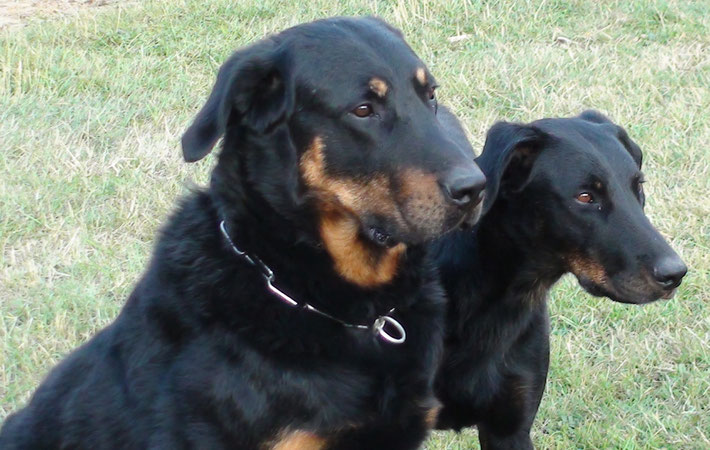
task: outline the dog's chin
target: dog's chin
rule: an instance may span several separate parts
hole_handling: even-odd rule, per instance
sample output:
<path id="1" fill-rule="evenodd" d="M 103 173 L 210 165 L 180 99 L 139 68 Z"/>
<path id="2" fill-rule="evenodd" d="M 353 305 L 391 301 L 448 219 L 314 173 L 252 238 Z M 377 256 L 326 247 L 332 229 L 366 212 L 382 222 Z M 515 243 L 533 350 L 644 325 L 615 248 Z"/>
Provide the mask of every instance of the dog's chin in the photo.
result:
<path id="1" fill-rule="evenodd" d="M 676 289 L 668 291 L 638 292 L 636 290 L 603 286 L 593 282 L 587 279 L 578 277 L 579 283 L 586 292 L 596 297 L 606 297 L 613 301 L 618 303 L 639 305 L 651 303 L 661 299 L 669 299 L 674 296 Z"/>
<path id="2" fill-rule="evenodd" d="M 377 247 L 388 249 L 392 248 L 401 242 L 401 241 L 394 236 L 389 231 L 384 228 L 376 226 L 365 226 L 364 233 L 363 233 L 369 241 Z"/>
<path id="3" fill-rule="evenodd" d="M 391 249 L 399 244 L 403 244 L 407 246 L 419 245 L 429 240 L 427 233 L 420 233 L 407 229 L 400 229 L 399 227 L 385 224 L 381 224 L 372 225 L 365 223 L 362 226 L 362 234 L 373 246 L 384 249 Z"/>

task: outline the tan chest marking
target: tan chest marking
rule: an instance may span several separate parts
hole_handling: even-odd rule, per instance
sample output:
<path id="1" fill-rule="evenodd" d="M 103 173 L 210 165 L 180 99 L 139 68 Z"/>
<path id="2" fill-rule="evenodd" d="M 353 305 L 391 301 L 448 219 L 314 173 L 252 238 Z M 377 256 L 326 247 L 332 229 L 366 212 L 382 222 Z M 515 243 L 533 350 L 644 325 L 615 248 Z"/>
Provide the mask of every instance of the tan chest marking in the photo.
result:
<path id="1" fill-rule="evenodd" d="M 433 429 L 436 425 L 438 418 L 440 412 L 442 407 L 439 405 L 429 409 L 425 416 L 425 426 L 429 429 Z"/>

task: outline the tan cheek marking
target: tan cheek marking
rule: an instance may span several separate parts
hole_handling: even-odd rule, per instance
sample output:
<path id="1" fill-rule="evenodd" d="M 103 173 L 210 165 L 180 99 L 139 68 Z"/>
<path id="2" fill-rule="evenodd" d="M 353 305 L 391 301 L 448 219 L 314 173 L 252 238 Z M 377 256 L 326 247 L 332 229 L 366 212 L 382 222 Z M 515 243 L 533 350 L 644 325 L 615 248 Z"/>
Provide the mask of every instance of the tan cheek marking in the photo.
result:
<path id="1" fill-rule="evenodd" d="M 407 169 L 400 174 L 399 179 L 400 189 L 397 195 L 410 223 L 417 223 L 419 229 L 431 232 L 438 232 L 446 218 L 448 205 L 439 186 L 437 178 L 434 174 L 416 169 Z"/>
<path id="2" fill-rule="evenodd" d="M 375 77 L 370 80 L 369 84 L 370 90 L 380 97 L 385 97 L 388 90 L 388 86 L 385 81 L 379 78 Z"/>
<path id="3" fill-rule="evenodd" d="M 398 220 L 400 224 L 404 223 L 398 215 L 397 206 L 392 198 L 390 183 L 384 176 L 377 176 L 365 181 L 348 178 L 331 178 L 325 172 L 325 167 L 322 138 L 317 137 L 314 142 L 301 158 L 300 164 L 303 177 L 307 185 L 322 195 L 330 197 L 340 203 L 345 207 L 357 213 L 373 212 L 388 216 Z"/>
<path id="4" fill-rule="evenodd" d="M 578 276 L 581 276 L 590 280 L 599 285 L 603 285 L 608 281 L 608 277 L 603 267 L 597 262 L 579 255 L 574 255 L 568 258 L 569 267 L 571 272 Z"/>
<path id="5" fill-rule="evenodd" d="M 404 221 L 391 197 L 389 183 L 385 177 L 376 177 L 366 182 L 349 179 L 334 179 L 326 176 L 323 152 L 323 144 L 321 138 L 316 138 L 311 146 L 303 155 L 300 163 L 302 175 L 307 185 L 322 195 L 321 201 L 320 234 L 326 249 L 334 260 L 336 271 L 345 279 L 363 287 L 372 287 L 386 283 L 392 280 L 396 274 L 400 257 L 407 247 L 401 243 L 389 249 L 374 248 L 369 243 L 363 242 L 356 216 L 365 212 L 376 212 L 392 218 L 402 224 Z"/>
<path id="6" fill-rule="evenodd" d="M 316 137 L 311 145 L 303 155 L 300 160 L 300 167 L 302 175 L 307 185 L 314 187 L 321 187 L 326 184 L 326 177 L 324 169 L 323 143 L 321 137 Z"/>
<path id="7" fill-rule="evenodd" d="M 439 187 L 437 178 L 434 174 L 416 169 L 406 169 L 399 177 L 401 185 L 399 194 L 402 198 L 417 197 L 430 197 L 434 196 L 443 200 L 443 196 Z"/>
<path id="8" fill-rule="evenodd" d="M 334 260 L 336 271 L 346 280 L 363 287 L 373 287 L 387 283 L 395 277 L 401 256 L 407 247 L 401 242 L 389 249 L 375 249 L 363 241 L 359 234 L 359 226 L 355 218 L 341 212 L 334 211 L 321 217 L 320 233 L 326 248 Z"/>
<path id="9" fill-rule="evenodd" d="M 415 76 L 417 80 L 422 86 L 426 86 L 427 82 L 427 78 L 425 69 L 421 67 L 416 69 Z"/>
<path id="10" fill-rule="evenodd" d="M 298 430 L 284 433 L 279 437 L 277 442 L 270 448 L 273 450 L 321 450 L 325 448 L 327 444 L 327 440 L 310 432 Z"/>

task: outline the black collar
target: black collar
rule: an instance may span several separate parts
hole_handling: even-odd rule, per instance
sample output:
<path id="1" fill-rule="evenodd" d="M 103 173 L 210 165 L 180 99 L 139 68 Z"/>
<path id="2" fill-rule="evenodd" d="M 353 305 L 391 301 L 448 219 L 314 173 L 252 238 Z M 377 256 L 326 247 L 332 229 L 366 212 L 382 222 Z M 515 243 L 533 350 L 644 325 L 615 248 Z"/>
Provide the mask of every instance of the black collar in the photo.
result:
<path id="1" fill-rule="evenodd" d="M 275 285 L 275 277 L 274 273 L 261 259 L 254 255 L 250 255 L 240 249 L 235 245 L 226 229 L 226 225 L 223 219 L 219 225 L 220 231 L 236 254 L 251 265 L 257 268 L 265 280 L 267 288 L 273 295 L 289 306 L 294 307 L 299 307 L 322 316 L 339 323 L 346 327 L 362 330 L 369 330 L 378 336 L 387 343 L 396 344 L 401 344 L 405 342 L 406 338 L 406 333 L 404 327 L 395 319 L 391 316 L 395 311 L 394 307 L 387 313 L 378 317 L 371 325 L 364 325 L 348 323 L 318 309 L 307 303 L 299 303 Z M 386 324 L 397 332 L 394 336 L 388 333 L 385 329 Z"/>

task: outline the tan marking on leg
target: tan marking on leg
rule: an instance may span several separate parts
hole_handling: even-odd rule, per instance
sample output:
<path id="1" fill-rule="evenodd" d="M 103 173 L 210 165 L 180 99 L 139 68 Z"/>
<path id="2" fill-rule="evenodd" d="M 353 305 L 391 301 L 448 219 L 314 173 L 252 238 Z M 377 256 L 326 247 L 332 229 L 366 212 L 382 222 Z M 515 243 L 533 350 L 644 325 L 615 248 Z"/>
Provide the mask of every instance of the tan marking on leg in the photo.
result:
<path id="1" fill-rule="evenodd" d="M 375 77 L 370 80 L 369 85 L 371 91 L 372 91 L 381 98 L 386 96 L 388 90 L 388 86 L 385 81 L 379 78 Z"/>
<path id="2" fill-rule="evenodd" d="M 333 259 L 336 271 L 345 279 L 363 287 L 374 287 L 391 281 L 396 274 L 400 257 L 407 247 L 400 243 L 391 248 L 380 248 L 362 239 L 358 216 L 368 212 L 381 214 L 397 222 L 402 226 L 407 226 L 392 197 L 389 180 L 384 176 L 374 177 L 367 180 L 357 180 L 350 178 L 332 178 L 326 174 L 322 140 L 318 136 L 311 146 L 303 155 L 300 162 L 301 172 L 305 183 L 319 196 L 320 222 L 319 231 L 326 249 Z"/>
<path id="3" fill-rule="evenodd" d="M 429 429 L 433 429 L 436 425 L 438 418 L 438 416 L 442 408 L 440 404 L 437 406 L 432 408 L 428 410 L 425 416 L 425 426 Z"/>
<path id="4" fill-rule="evenodd" d="M 269 447 L 273 450 L 321 450 L 327 447 L 327 440 L 311 432 L 300 430 L 295 430 L 281 433 L 274 445 Z"/>
<path id="5" fill-rule="evenodd" d="M 422 86 L 426 86 L 427 82 L 427 78 L 425 69 L 422 67 L 420 67 L 416 69 L 415 76 L 417 80 Z"/>

